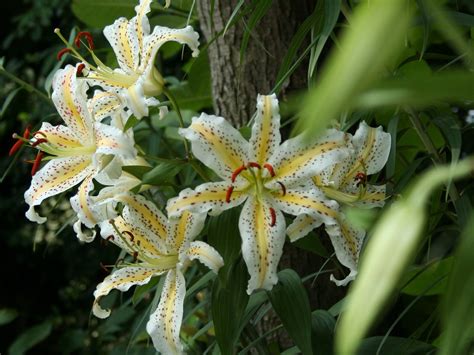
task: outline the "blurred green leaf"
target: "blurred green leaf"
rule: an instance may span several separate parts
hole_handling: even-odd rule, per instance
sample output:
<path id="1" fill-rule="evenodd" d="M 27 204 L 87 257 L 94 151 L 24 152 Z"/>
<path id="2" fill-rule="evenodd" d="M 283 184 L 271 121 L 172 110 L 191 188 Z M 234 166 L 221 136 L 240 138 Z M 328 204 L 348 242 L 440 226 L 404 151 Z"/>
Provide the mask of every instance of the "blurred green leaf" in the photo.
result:
<path id="1" fill-rule="evenodd" d="M 13 355 L 20 355 L 25 353 L 41 342 L 45 340 L 51 333 L 52 329 L 52 325 L 51 321 L 47 320 L 47 321 L 32 327 L 26 330 L 20 335 L 18 336 L 8 349 L 8 354 Z"/>
<path id="2" fill-rule="evenodd" d="M 158 283 L 160 279 L 160 277 L 153 277 L 149 282 L 143 285 L 136 286 L 132 297 L 132 304 L 135 306 L 140 302 L 144 295 L 150 292 Z"/>
<path id="3" fill-rule="evenodd" d="M 18 313 L 16 310 L 7 308 L 3 308 L 1 309 L 0 310 L 0 326 L 7 324 L 11 322 L 18 317 Z"/>
<path id="4" fill-rule="evenodd" d="M 272 290 L 267 292 L 269 298 L 275 311 L 279 317 L 288 333 L 303 354 L 312 354 L 311 325 L 311 311 L 307 294 L 300 278 L 296 272 L 290 269 L 286 269 L 278 273 L 279 282 L 274 286 Z"/>
<path id="5" fill-rule="evenodd" d="M 471 351 L 474 338 L 474 300 L 473 296 L 474 292 L 474 260 L 473 256 L 474 248 L 474 216 L 471 215 L 470 221 L 466 226 L 461 237 L 461 240 L 455 252 L 453 268 L 449 278 L 448 289 L 443 301 L 442 316 L 444 331 L 441 343 L 440 355 L 462 354 L 466 354 Z"/>
<path id="6" fill-rule="evenodd" d="M 308 135 L 318 132 L 326 126 L 330 121 L 338 118 L 339 114 L 348 108 L 356 94 L 374 82 L 389 62 L 402 48 L 404 36 L 408 27 L 410 15 L 405 6 L 405 1 L 397 0 L 390 1 L 375 0 L 358 5 L 352 16 L 350 26 L 345 32 L 340 44 L 340 48 L 332 53 L 326 68 L 321 73 L 320 80 L 308 94 L 303 102 L 300 117 L 296 129 L 301 131 L 304 127 L 309 130 Z"/>
<path id="7" fill-rule="evenodd" d="M 214 282 L 212 290 L 211 303 L 212 314 L 217 342 L 222 354 L 232 354 L 236 343 L 239 337 L 241 328 L 240 326 L 249 298 L 246 292 L 248 273 L 243 259 L 238 259 L 229 270 L 222 268 L 219 272 L 219 276 Z"/>
<path id="8" fill-rule="evenodd" d="M 172 161 L 160 163 L 155 167 L 151 170 L 143 174 L 142 180 L 142 184 L 159 185 L 168 183 L 186 166 L 180 162 L 175 162 Z"/>
<path id="9" fill-rule="evenodd" d="M 418 266 L 409 270 L 404 277 L 402 284 L 409 282 L 402 290 L 403 293 L 416 296 L 421 295 L 427 295 L 425 296 L 440 294 L 444 293 L 447 284 L 447 280 L 445 277 L 450 272 L 453 262 L 453 258 L 449 257 L 432 263 L 428 266 Z M 429 288 L 429 286 L 433 284 L 442 277 L 445 278 L 433 287 Z"/>
<path id="10" fill-rule="evenodd" d="M 76 17 L 86 24 L 88 26 L 94 28 L 101 28 L 111 24 L 118 18 L 121 17 L 132 18 L 135 14 L 134 8 L 138 3 L 134 0 L 73 0 L 72 5 L 72 10 Z"/>
<path id="11" fill-rule="evenodd" d="M 239 256 L 241 247 L 241 239 L 238 224 L 240 213 L 240 209 L 234 208 L 224 212 L 217 216 L 211 216 L 208 223 L 208 243 L 214 247 L 220 254 L 223 258 L 225 263 L 224 268 L 230 267 Z"/>
<path id="12" fill-rule="evenodd" d="M 317 310 L 312 313 L 312 324 L 311 328 L 312 332 L 312 338 L 313 354 L 318 355 L 330 355 L 334 353 L 333 346 L 335 326 L 336 326 L 336 321 L 332 315 L 327 311 L 321 310 Z"/>
<path id="13" fill-rule="evenodd" d="M 144 174 L 152 170 L 152 168 L 148 166 L 130 165 L 128 166 L 123 166 L 122 169 L 124 171 L 131 174 L 139 179 L 142 179 Z"/>
<path id="14" fill-rule="evenodd" d="M 436 349 L 434 346 L 420 341 L 398 337 L 389 337 L 384 340 L 383 337 L 372 337 L 363 340 L 357 354 L 360 355 L 401 355 L 399 354 L 408 355 L 423 355 L 432 354 Z M 381 341 L 385 342 L 380 352 L 378 351 Z"/>
<path id="15" fill-rule="evenodd" d="M 326 258 L 331 257 L 327 250 L 322 243 L 319 235 L 318 235 L 313 231 L 306 236 L 292 243 L 292 244 L 301 249 L 306 250 Z"/>

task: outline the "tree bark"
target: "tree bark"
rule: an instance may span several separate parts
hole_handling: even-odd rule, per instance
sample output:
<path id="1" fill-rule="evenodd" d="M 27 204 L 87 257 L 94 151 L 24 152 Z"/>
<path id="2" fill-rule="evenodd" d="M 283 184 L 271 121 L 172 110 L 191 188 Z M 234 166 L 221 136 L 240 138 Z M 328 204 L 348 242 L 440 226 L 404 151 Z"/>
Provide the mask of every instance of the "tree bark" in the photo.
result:
<path id="1" fill-rule="evenodd" d="M 240 59 L 241 42 L 246 26 L 245 18 L 229 28 L 224 37 L 220 36 L 209 45 L 208 52 L 211 69 L 213 98 L 215 112 L 230 121 L 238 128 L 250 120 L 255 111 L 257 94 L 269 94 L 276 83 L 276 77 L 292 38 L 301 24 L 314 10 L 316 0 L 274 0 L 268 11 L 252 31 L 251 37 L 241 64 Z M 209 0 L 197 1 L 201 28 L 208 42 L 212 41 L 225 27 L 239 0 L 216 0 L 212 13 Z M 287 243 L 279 268 L 292 268 L 302 276 L 318 271 L 326 259 L 299 249 Z M 312 309 L 326 309 L 344 296 L 344 289 L 338 288 L 330 281 L 327 273 L 318 277 L 316 286 L 306 283 Z M 287 92 L 305 88 L 307 84 L 306 69 L 303 64 L 291 77 L 280 94 L 280 98 Z M 258 327 L 262 333 L 272 328 L 280 322 L 274 313 L 269 313 Z M 291 345 L 291 340 L 284 331 L 267 340 L 277 340 L 281 347 L 285 348 Z M 325 236 L 324 243 L 331 250 L 329 239 Z"/>

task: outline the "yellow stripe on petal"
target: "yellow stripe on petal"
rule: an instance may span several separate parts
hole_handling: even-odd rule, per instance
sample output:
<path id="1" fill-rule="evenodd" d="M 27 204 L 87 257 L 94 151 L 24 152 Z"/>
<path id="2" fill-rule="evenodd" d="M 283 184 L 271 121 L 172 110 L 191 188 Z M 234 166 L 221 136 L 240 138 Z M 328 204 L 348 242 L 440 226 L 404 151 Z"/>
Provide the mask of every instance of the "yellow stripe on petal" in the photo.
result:
<path id="1" fill-rule="evenodd" d="M 220 255 L 215 249 L 206 243 L 199 241 L 192 241 L 187 252 L 188 257 L 192 260 L 197 259 L 205 265 L 210 269 L 216 273 L 224 264 L 223 258 Z"/>
<path id="2" fill-rule="evenodd" d="M 317 200 L 309 195 L 302 192 L 293 191 L 289 190 L 284 196 L 279 196 L 274 198 L 279 202 L 288 205 L 288 208 L 298 208 L 298 207 L 306 209 L 308 212 L 313 211 L 319 214 L 333 218 L 337 218 L 339 212 L 335 209 L 329 206 L 329 202 L 324 203 L 323 201 Z"/>
<path id="3" fill-rule="evenodd" d="M 299 215 L 287 229 L 287 234 L 291 242 L 294 242 L 301 238 L 305 236 L 315 228 L 319 227 L 322 223 L 318 220 L 311 216 L 306 214 L 302 214 L 304 215 Z"/>

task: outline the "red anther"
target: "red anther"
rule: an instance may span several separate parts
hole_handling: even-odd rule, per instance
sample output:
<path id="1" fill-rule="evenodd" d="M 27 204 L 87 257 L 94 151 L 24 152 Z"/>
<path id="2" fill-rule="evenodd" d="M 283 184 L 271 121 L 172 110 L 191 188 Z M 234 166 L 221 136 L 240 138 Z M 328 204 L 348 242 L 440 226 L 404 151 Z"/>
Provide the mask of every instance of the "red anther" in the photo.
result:
<path id="1" fill-rule="evenodd" d="M 104 240 L 109 241 L 114 240 L 115 239 L 113 235 L 110 235 Z"/>
<path id="2" fill-rule="evenodd" d="M 29 139 L 31 127 L 32 126 L 28 125 L 25 130 L 23 134 L 23 138 L 28 139 Z"/>
<path id="3" fill-rule="evenodd" d="M 271 176 L 272 177 L 276 176 L 275 175 L 275 173 L 272 165 L 268 163 L 266 163 L 262 166 L 266 169 L 267 169 Z"/>
<path id="4" fill-rule="evenodd" d="M 82 37 L 85 37 L 88 43 L 89 48 L 92 50 L 94 49 L 94 45 L 92 36 L 90 32 L 84 31 L 80 31 L 75 38 L 74 42 L 77 48 L 80 48 L 81 40 Z"/>
<path id="5" fill-rule="evenodd" d="M 277 182 L 280 186 L 282 190 L 282 196 L 285 196 L 286 194 L 286 187 L 282 182 L 278 181 Z"/>
<path id="6" fill-rule="evenodd" d="M 11 148 L 9 152 L 9 156 L 11 156 L 17 152 L 21 147 L 24 143 L 22 140 L 18 140 L 18 141 L 14 143 L 14 144 Z"/>
<path id="7" fill-rule="evenodd" d="M 132 257 L 133 255 L 133 262 L 136 262 L 138 259 L 138 252 L 136 251 L 134 251 Z"/>
<path id="8" fill-rule="evenodd" d="M 39 138 L 41 139 L 37 139 L 34 143 L 31 144 L 32 147 L 36 147 L 38 145 L 43 143 L 47 143 L 48 142 L 47 139 L 43 138 Z"/>
<path id="9" fill-rule="evenodd" d="M 367 181 L 367 176 L 366 174 L 362 172 L 359 172 L 355 175 L 354 180 L 357 181 L 357 184 L 355 185 L 360 186 L 361 184 L 365 186 Z"/>
<path id="10" fill-rule="evenodd" d="M 36 132 L 32 134 L 33 137 L 37 135 L 41 135 L 42 137 L 47 138 L 47 136 L 44 132 L 40 131 L 36 131 Z"/>
<path id="11" fill-rule="evenodd" d="M 82 63 L 78 65 L 76 72 L 76 76 L 78 77 L 82 76 L 83 71 L 85 67 L 85 65 L 86 64 Z"/>
<path id="12" fill-rule="evenodd" d="M 31 172 L 31 176 L 33 176 L 35 175 L 39 168 L 39 166 L 44 155 L 44 153 L 40 151 L 37 155 L 33 163 L 32 169 Z"/>
<path id="13" fill-rule="evenodd" d="M 134 234 L 133 236 L 132 232 L 128 231 L 123 231 L 123 233 L 128 235 L 130 238 L 131 242 L 135 241 L 134 240 Z"/>
<path id="14" fill-rule="evenodd" d="M 247 165 L 247 167 L 251 167 L 261 169 L 261 168 L 260 164 L 259 164 L 255 162 L 249 162 Z"/>
<path id="15" fill-rule="evenodd" d="M 106 271 L 104 272 L 110 273 L 110 271 L 101 261 L 99 264 L 102 270 Z"/>
<path id="16" fill-rule="evenodd" d="M 60 61 L 64 54 L 71 52 L 72 51 L 68 48 L 64 48 L 60 50 L 57 54 L 57 60 Z"/>
<path id="17" fill-rule="evenodd" d="M 237 177 L 242 171 L 247 169 L 245 165 L 242 165 L 242 166 L 238 168 L 232 173 L 231 178 L 232 183 L 234 183 Z"/>
<path id="18" fill-rule="evenodd" d="M 235 187 L 231 186 L 227 189 L 226 194 L 226 202 L 229 203 L 230 203 L 232 193 L 233 193 L 234 188 Z"/>
<path id="19" fill-rule="evenodd" d="M 270 211 L 271 219 L 270 225 L 271 227 L 275 226 L 276 222 L 276 213 L 274 209 L 270 207 Z"/>

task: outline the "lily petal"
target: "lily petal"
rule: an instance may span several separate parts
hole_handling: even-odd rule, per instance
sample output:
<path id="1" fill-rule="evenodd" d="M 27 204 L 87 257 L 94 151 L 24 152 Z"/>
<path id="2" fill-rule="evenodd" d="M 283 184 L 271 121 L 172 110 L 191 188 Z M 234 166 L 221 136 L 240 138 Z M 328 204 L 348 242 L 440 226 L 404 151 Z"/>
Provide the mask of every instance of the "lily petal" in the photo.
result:
<path id="1" fill-rule="evenodd" d="M 179 337 L 183 314 L 184 297 L 186 292 L 184 275 L 178 270 L 170 270 L 166 277 L 161 295 L 160 301 L 157 308 L 150 317 L 146 327 L 148 333 L 152 339 L 155 348 L 163 354 L 179 354 L 183 353 L 183 346 L 180 341 Z"/>
<path id="2" fill-rule="evenodd" d="M 65 191 L 79 183 L 94 172 L 94 168 L 91 163 L 91 158 L 88 156 L 75 156 L 71 157 L 57 158 L 50 161 L 33 176 L 31 184 L 28 190 L 24 194 L 25 201 L 30 207 L 26 217 L 33 221 L 39 220 L 34 217 L 35 212 L 31 211 L 31 207 L 36 206 L 41 204 L 44 199 L 58 194 Z"/>
<path id="3" fill-rule="evenodd" d="M 187 252 L 187 257 L 191 260 L 197 259 L 217 274 L 218 270 L 224 265 L 224 261 L 221 255 L 212 247 L 208 244 L 201 241 L 192 241 Z"/>
<path id="4" fill-rule="evenodd" d="M 97 220 L 92 208 L 93 202 L 90 193 L 94 187 L 93 180 L 94 176 L 89 174 L 84 180 L 79 187 L 77 194 L 73 196 L 70 200 L 71 206 L 75 212 L 76 212 L 81 223 L 85 224 L 89 228 L 93 228 L 97 224 Z"/>
<path id="5" fill-rule="evenodd" d="M 123 292 L 127 291 L 132 285 L 143 285 L 149 282 L 152 276 L 164 273 L 166 270 L 159 271 L 157 268 L 150 268 L 144 267 L 132 266 L 122 268 L 115 271 L 110 275 L 105 278 L 103 282 L 98 285 L 94 293 L 95 300 L 94 302 L 92 311 L 95 316 L 102 319 L 106 318 L 110 315 L 111 311 L 110 309 L 105 309 L 101 308 L 99 302 L 101 297 L 108 295 L 112 289 L 117 289 Z"/>
<path id="6" fill-rule="evenodd" d="M 209 212 L 210 215 L 216 215 L 228 209 L 238 206 L 246 199 L 247 195 L 238 187 L 234 188 L 227 203 L 226 200 L 230 186 L 228 182 L 212 182 L 198 185 L 195 190 L 189 189 L 189 188 L 181 191 L 178 197 L 170 199 L 168 202 L 167 207 L 168 216 L 173 218 L 179 216 L 183 211 L 187 210 L 193 213 L 205 213 Z"/>
<path id="7" fill-rule="evenodd" d="M 317 139 L 310 142 L 302 135 L 295 137 L 284 142 L 268 162 L 273 166 L 276 175 L 272 181 L 279 181 L 288 186 L 305 180 L 316 175 L 327 167 L 340 161 L 349 154 L 346 146 L 345 137 L 343 132 L 334 130 L 327 130 L 326 134 Z"/>
<path id="8" fill-rule="evenodd" d="M 73 225 L 73 229 L 76 234 L 77 238 L 82 242 L 88 243 L 92 242 L 95 238 L 96 234 L 96 230 L 89 230 L 88 232 L 84 232 L 82 229 L 82 224 L 80 220 L 78 219 Z"/>
<path id="9" fill-rule="evenodd" d="M 77 148 L 82 147 L 82 143 L 77 137 L 77 135 L 73 132 L 71 128 L 63 125 L 58 125 L 54 126 L 47 122 L 43 122 L 39 131 L 44 134 L 44 137 L 36 134 L 36 137 L 45 138 L 47 141 L 47 143 L 57 147 L 57 148 L 62 149 Z"/>
<path id="10" fill-rule="evenodd" d="M 257 108 L 255 121 L 252 127 L 252 135 L 250 139 L 249 161 L 256 162 L 263 166 L 273 154 L 281 143 L 280 128 L 280 119 L 278 101 L 275 94 L 266 96 L 258 95 L 257 102 Z"/>
<path id="11" fill-rule="evenodd" d="M 136 150 L 134 147 L 134 142 L 132 138 L 119 129 L 115 127 L 96 122 L 95 125 L 96 148 L 96 154 L 103 154 L 120 155 L 125 158 L 132 158 L 136 156 Z"/>
<path id="12" fill-rule="evenodd" d="M 258 289 L 262 289 L 271 290 L 273 286 L 278 282 L 277 271 L 277 267 L 283 250 L 283 246 L 285 239 L 285 230 L 286 226 L 284 217 L 280 210 L 273 205 L 268 199 L 262 199 L 258 200 L 253 197 L 249 197 L 243 207 L 239 220 L 239 228 L 242 239 L 242 253 L 250 275 L 247 292 L 249 294 Z"/>
<path id="13" fill-rule="evenodd" d="M 347 220 L 344 214 L 341 214 L 338 224 L 332 225 L 326 225 L 326 230 L 329 235 L 337 257 L 340 263 L 350 269 L 350 274 L 342 280 L 338 280 L 331 274 L 331 280 L 335 282 L 339 286 L 345 286 L 356 277 L 360 252 L 362 247 L 365 236 L 365 231 L 354 227 Z"/>
<path id="14" fill-rule="evenodd" d="M 92 127 L 92 118 L 87 107 L 87 84 L 83 81 L 77 80 L 76 75 L 78 63 L 76 67 L 68 65 L 63 69 L 58 70 L 53 77 L 53 87 L 52 100 L 62 118 L 66 124 L 72 131 L 78 140 L 81 141 L 82 145 L 86 145 L 90 143 Z"/>
<path id="15" fill-rule="evenodd" d="M 140 49 L 143 47 L 143 38 L 150 33 L 150 25 L 148 19 L 146 15 L 151 11 L 150 6 L 152 0 L 140 0 L 140 2 L 135 8 L 136 16 L 130 20 L 131 26 L 133 26 L 134 31 L 136 34 Z"/>
<path id="16" fill-rule="evenodd" d="M 303 214 L 296 217 L 293 222 L 289 225 L 286 232 L 291 242 L 294 242 L 304 237 L 314 229 L 322 225 L 323 224 L 321 219 L 312 217 L 311 215 Z"/>
<path id="17" fill-rule="evenodd" d="M 179 130 L 180 135 L 192 142 L 192 151 L 195 156 L 207 166 L 216 172 L 222 179 L 230 179 L 233 172 L 247 162 L 247 153 L 249 149 L 249 144 L 235 128 L 230 125 L 224 118 L 203 113 L 201 116 L 193 118 L 192 123 L 188 128 Z"/>
<path id="18" fill-rule="evenodd" d="M 197 237 L 204 227 L 204 223 L 206 218 L 206 213 L 192 213 L 184 210 L 178 218 L 170 218 L 168 222 L 168 232 L 167 245 L 172 246 L 175 252 L 177 251 L 182 252 L 182 250 L 187 250 L 191 241 Z"/>
<path id="19" fill-rule="evenodd" d="M 117 94 L 113 92 L 96 90 L 93 95 L 92 99 L 89 100 L 88 105 L 89 109 L 93 114 L 96 121 L 102 121 L 104 118 L 109 117 L 115 114 L 122 109 L 122 104 L 120 98 Z"/>

